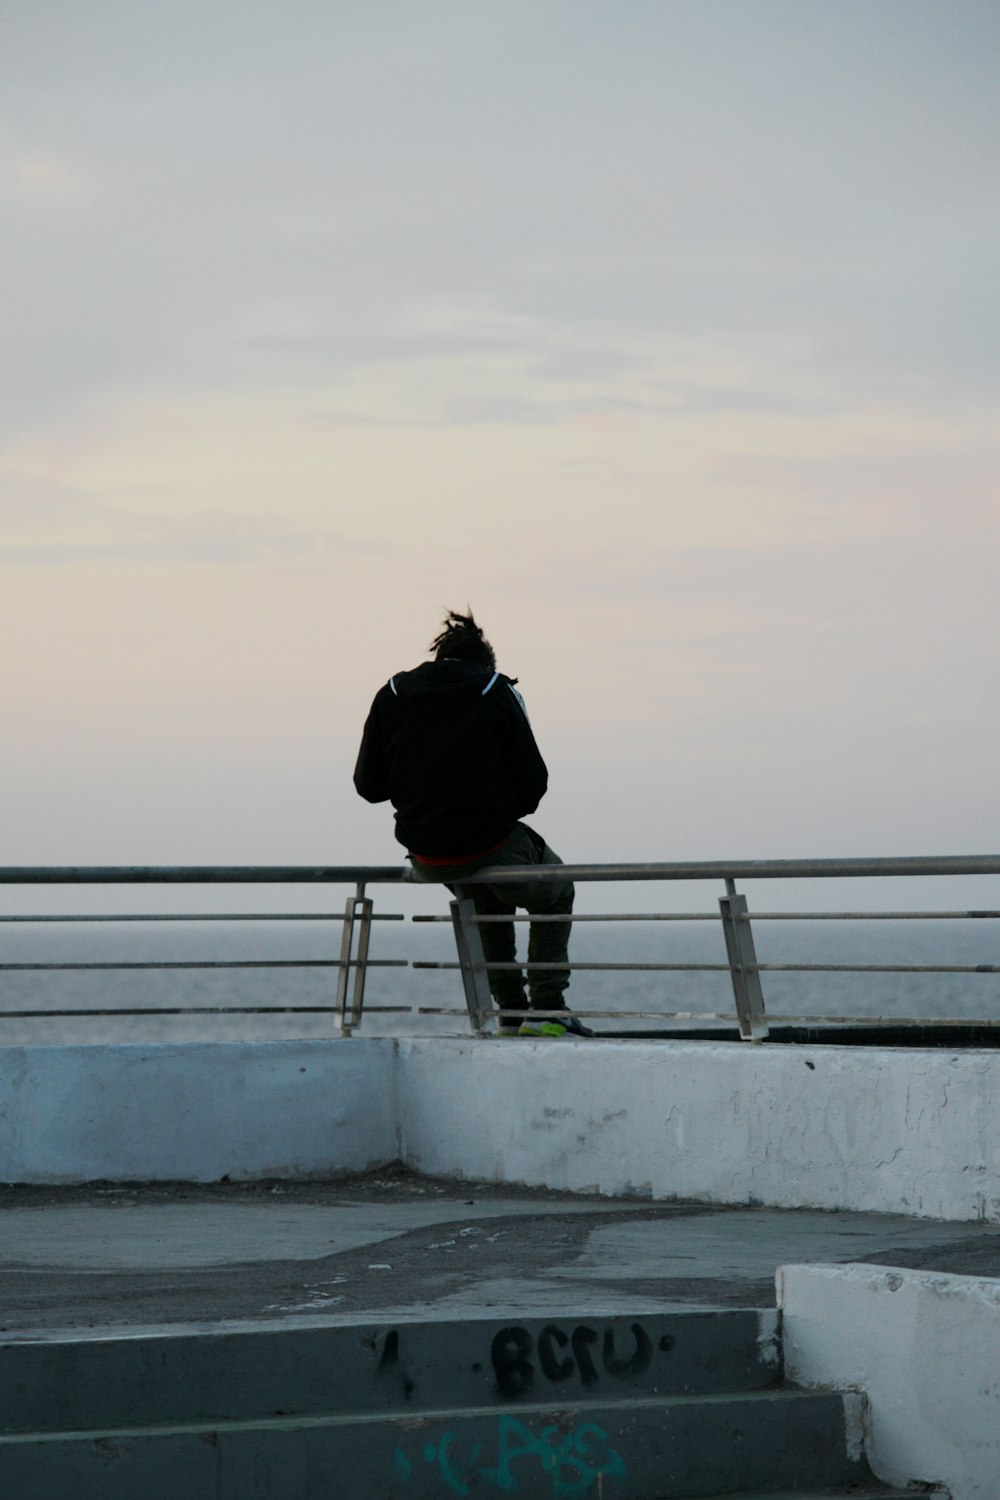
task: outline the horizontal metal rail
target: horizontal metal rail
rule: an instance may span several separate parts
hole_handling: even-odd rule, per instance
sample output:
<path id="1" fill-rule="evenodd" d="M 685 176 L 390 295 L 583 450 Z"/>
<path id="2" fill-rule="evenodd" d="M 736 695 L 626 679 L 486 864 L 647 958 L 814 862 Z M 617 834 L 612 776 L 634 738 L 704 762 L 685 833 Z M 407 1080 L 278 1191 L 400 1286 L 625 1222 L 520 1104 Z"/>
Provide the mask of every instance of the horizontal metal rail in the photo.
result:
<path id="1" fill-rule="evenodd" d="M 729 972 L 729 965 L 724 963 L 684 962 L 662 963 L 658 962 L 596 961 L 573 961 L 570 966 L 573 971 L 611 971 L 672 972 L 676 971 L 691 972 Z M 568 966 L 562 963 L 539 961 L 496 961 L 491 959 L 488 964 L 489 971 L 507 972 L 562 972 Z M 460 962 L 414 960 L 411 966 L 415 969 L 460 970 L 462 966 Z"/>
<path id="2" fill-rule="evenodd" d="M 897 964 L 842 964 L 820 963 L 769 963 L 757 964 L 759 972 L 785 972 L 808 973 L 812 972 L 851 973 L 926 973 L 949 974 L 1000 973 L 1000 965 L 986 964 L 969 965 Z"/>
<path id="3" fill-rule="evenodd" d="M 946 911 L 938 910 L 900 912 L 896 911 L 790 912 L 754 912 L 753 921 L 780 921 L 785 922 L 810 921 L 912 921 L 1000 919 L 1000 910 L 973 910 Z M 748 916 L 740 920 L 749 920 Z"/>
<path id="4" fill-rule="evenodd" d="M 305 913 L 209 913 L 177 913 L 165 914 L 155 913 L 106 915 L 102 914 L 32 914 L 0 916 L 0 923 L 103 923 L 154 922 L 233 922 L 254 921 L 305 922 L 310 921 L 339 922 L 343 919 L 339 913 Z M 372 913 L 371 921 L 404 921 L 403 914 Z"/>
<path id="5" fill-rule="evenodd" d="M 589 1008 L 585 1013 L 588 1019 L 601 1018 L 607 1019 L 692 1020 L 696 1021 L 709 1020 L 728 1021 L 731 1025 L 734 1019 L 731 1012 L 708 1012 L 621 1010 L 605 1010 Z M 466 1015 L 466 1007 L 428 1006 L 418 1006 L 417 1013 L 421 1015 Z M 557 1019 L 564 1011 L 531 1009 L 530 1014 L 532 1019 Z M 499 1014 L 523 1016 L 530 1013 L 523 1010 L 502 1010 Z"/>
<path id="6" fill-rule="evenodd" d="M 692 861 L 631 864 L 567 864 L 555 866 L 486 866 L 463 878 L 462 884 L 505 883 L 526 878 L 585 881 L 773 879 L 1000 874 L 1000 855 L 971 855 L 781 860 Z M 0 884 L 192 884 L 293 883 L 346 884 L 361 881 L 369 884 L 406 882 L 411 878 L 409 868 L 403 865 L 279 866 L 0 866 Z"/>
<path id="7" fill-rule="evenodd" d="M 241 884 L 248 883 L 297 884 L 402 883 L 410 877 L 408 867 L 398 865 L 359 866 L 205 866 L 0 866 L 0 884 L 28 885 L 53 884 Z"/>
<path id="8" fill-rule="evenodd" d="M 790 972 L 801 973 L 820 972 L 843 973 L 926 973 L 949 974 L 1000 973 L 1000 965 L 982 964 L 974 965 L 784 963 L 757 962 L 756 972 Z M 730 965 L 722 963 L 688 962 L 606 962 L 574 961 L 570 966 L 574 972 L 612 970 L 651 972 L 729 972 Z M 489 971 L 530 972 L 561 972 L 568 966 L 557 962 L 531 961 L 503 961 L 489 960 Z M 454 961 L 415 961 L 411 965 L 416 969 L 461 970 L 461 963 Z"/>
<path id="9" fill-rule="evenodd" d="M 733 1011 L 666 1011 L 589 1009 L 585 1012 L 587 1019 L 637 1019 L 662 1021 L 722 1022 L 734 1025 Z M 813 1014 L 785 1014 L 768 1012 L 768 1022 L 780 1024 L 802 1024 L 817 1026 L 849 1025 L 853 1027 L 875 1029 L 886 1025 L 886 1018 L 857 1015 L 825 1014 L 819 1017 Z M 895 1017 L 890 1021 L 893 1027 L 922 1027 L 943 1026 L 964 1029 L 1000 1030 L 1000 1019 L 937 1017 L 917 1018 Z M 465 1016 L 466 1007 L 420 1006 L 415 1008 L 418 1015 Z M 505 1010 L 499 1014 L 521 1016 L 530 1015 L 532 1019 L 558 1019 L 563 1012 L 556 1010 Z"/>
<path id="10" fill-rule="evenodd" d="M 127 1016 L 185 1016 L 243 1014 L 315 1014 L 330 1015 L 330 1006 L 204 1006 L 178 1007 L 116 1007 L 113 1011 L 103 1008 L 11 1010 L 0 1012 L 0 1019 L 15 1018 L 45 1018 Z M 389 1006 L 368 1004 L 365 1011 L 397 1014 L 412 1013 L 413 1006 Z"/>
<path id="11" fill-rule="evenodd" d="M 604 882 L 664 880 L 673 881 L 760 879 L 943 876 L 1000 874 L 1000 856 L 905 856 L 899 857 L 785 860 L 694 861 L 635 864 L 574 864 L 531 866 L 496 865 L 483 867 L 462 879 L 462 885 L 511 883 L 526 880 L 585 881 Z"/>
<path id="12" fill-rule="evenodd" d="M 0 971 L 121 970 L 171 970 L 289 968 L 353 969 L 361 967 L 359 960 L 312 959 L 280 960 L 276 959 L 248 960 L 119 961 L 111 962 L 90 961 L 80 962 L 26 962 L 0 963 Z M 403 959 L 367 960 L 364 967 L 407 967 L 410 961 Z"/>
<path id="13" fill-rule="evenodd" d="M 769 912 L 755 912 L 752 919 L 754 923 L 762 921 L 882 921 L 1000 919 L 1000 909 L 994 910 L 917 911 Z M 709 922 L 718 923 L 718 913 L 633 913 L 604 914 L 574 913 L 572 917 L 573 926 L 584 922 Z M 562 915 L 516 913 L 511 915 L 479 914 L 476 918 L 477 923 L 563 923 L 568 919 Z M 414 923 L 450 924 L 451 917 L 419 914 L 412 917 Z M 742 914 L 737 920 L 751 921 L 749 914 Z"/>

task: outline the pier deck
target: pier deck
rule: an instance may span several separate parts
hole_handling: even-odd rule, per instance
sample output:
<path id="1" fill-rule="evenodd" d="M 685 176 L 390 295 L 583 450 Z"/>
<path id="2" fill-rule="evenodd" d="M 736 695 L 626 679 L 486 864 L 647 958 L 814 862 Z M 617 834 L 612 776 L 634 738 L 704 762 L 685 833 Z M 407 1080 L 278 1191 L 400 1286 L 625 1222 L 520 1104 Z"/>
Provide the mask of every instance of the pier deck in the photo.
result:
<path id="1" fill-rule="evenodd" d="M 895 1215 L 768 1209 L 596 1197 L 420 1177 L 399 1168 L 327 1182 L 93 1185 L 65 1188 L 0 1188 L 0 1337 L 7 1341 L 97 1331 L 230 1324 L 282 1324 L 480 1317 L 590 1315 L 775 1305 L 775 1268 L 786 1263 L 862 1263 L 1000 1278 L 1000 1225 L 946 1222 Z"/>

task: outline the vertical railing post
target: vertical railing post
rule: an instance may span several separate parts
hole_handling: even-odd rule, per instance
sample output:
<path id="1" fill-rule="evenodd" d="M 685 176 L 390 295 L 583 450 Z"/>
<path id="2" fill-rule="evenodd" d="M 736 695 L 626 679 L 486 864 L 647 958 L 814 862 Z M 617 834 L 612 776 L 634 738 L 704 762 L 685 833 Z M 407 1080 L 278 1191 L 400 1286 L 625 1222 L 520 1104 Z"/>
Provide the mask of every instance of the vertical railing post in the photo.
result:
<path id="1" fill-rule="evenodd" d="M 365 884 L 359 881 L 354 900 L 354 913 L 358 928 L 357 956 L 352 992 L 351 1017 L 348 1030 L 343 1033 L 348 1035 L 361 1024 L 364 998 L 373 906 L 373 901 L 365 896 Z"/>
<path id="2" fill-rule="evenodd" d="M 477 1035 L 484 1035 L 487 1021 L 493 1016 L 493 1006 L 487 978 L 485 959 L 479 927 L 475 920 L 476 910 L 471 898 L 459 894 L 458 899 L 451 901 L 450 907 L 457 950 L 464 990 L 472 1028 Z"/>
<path id="3" fill-rule="evenodd" d="M 354 896 L 346 898 L 337 991 L 336 1009 L 341 1036 L 347 1037 L 361 1024 L 368 956 L 373 902 L 365 896 L 365 882 L 358 882 Z M 353 966 L 354 974 L 349 1015 L 348 1006 L 349 975 Z M 355 927 L 358 933 L 357 956 L 352 965 Z"/>
<path id="4" fill-rule="evenodd" d="M 346 1018 L 347 1001 L 351 959 L 353 948 L 355 909 L 355 897 L 348 897 L 345 904 L 342 932 L 341 950 L 338 974 L 336 1002 L 336 1011 L 341 1036 L 350 1035 L 350 1024 Z"/>
<path id="5" fill-rule="evenodd" d="M 741 1039 L 759 1043 L 769 1035 L 753 937 L 746 897 L 736 892 L 735 881 L 726 878 L 727 896 L 719 898 L 719 902 Z"/>

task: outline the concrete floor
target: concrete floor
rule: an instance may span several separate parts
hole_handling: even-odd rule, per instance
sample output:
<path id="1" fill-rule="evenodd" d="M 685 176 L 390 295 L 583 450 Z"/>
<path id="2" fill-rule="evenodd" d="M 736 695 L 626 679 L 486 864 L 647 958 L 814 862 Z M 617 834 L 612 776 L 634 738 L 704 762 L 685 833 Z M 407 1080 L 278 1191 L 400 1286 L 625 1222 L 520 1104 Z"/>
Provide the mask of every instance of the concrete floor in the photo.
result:
<path id="1" fill-rule="evenodd" d="M 773 1306 L 775 1267 L 788 1263 L 856 1261 L 1000 1278 L 1000 1226 L 874 1215 L 613 1200 L 423 1178 L 392 1169 L 336 1182 L 0 1188 L 0 1338 L 8 1340 L 101 1330 L 351 1322 L 368 1317 L 397 1321 L 515 1315 L 649 1313 L 696 1307 Z"/>

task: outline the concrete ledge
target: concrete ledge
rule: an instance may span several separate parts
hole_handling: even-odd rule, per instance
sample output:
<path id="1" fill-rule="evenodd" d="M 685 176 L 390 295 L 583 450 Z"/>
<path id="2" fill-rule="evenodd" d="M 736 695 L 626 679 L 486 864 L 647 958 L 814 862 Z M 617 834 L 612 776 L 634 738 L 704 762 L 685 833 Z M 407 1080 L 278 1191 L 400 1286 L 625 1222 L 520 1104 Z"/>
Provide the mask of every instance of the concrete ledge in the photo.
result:
<path id="1" fill-rule="evenodd" d="M 953 1500 L 997 1500 L 1000 1481 L 1000 1282 L 859 1264 L 837 1267 L 794 1265 L 778 1270 L 778 1303 L 782 1311 L 786 1375 L 804 1386 L 863 1387 L 869 1399 L 867 1455 L 878 1477 L 899 1485 L 914 1477 L 946 1485 Z"/>
<path id="2" fill-rule="evenodd" d="M 810 1207 L 1000 1222 L 1000 1053 L 672 1042 L 354 1038 L 342 1041 L 0 1048 L 0 1182 L 67 1183 L 99 1179 L 203 1181 L 345 1173 L 380 1166 L 398 1158 L 422 1173 L 566 1190 L 792 1208 Z"/>
<path id="3" fill-rule="evenodd" d="M 399 1040 L 401 1157 L 422 1172 L 614 1195 L 634 1193 L 726 1203 L 898 1213 L 959 1220 L 1000 1220 L 1000 1053 L 666 1042 Z"/>
<path id="4" fill-rule="evenodd" d="M 48 1184 L 83 1182 L 103 1179 L 207 1181 L 345 1173 L 383 1165 L 397 1157 L 393 1076 L 396 1058 L 392 1040 L 356 1039 L 346 1042 L 221 1043 L 192 1045 L 46 1046 L 0 1049 L 0 1182 Z"/>

